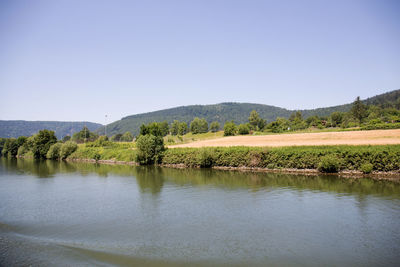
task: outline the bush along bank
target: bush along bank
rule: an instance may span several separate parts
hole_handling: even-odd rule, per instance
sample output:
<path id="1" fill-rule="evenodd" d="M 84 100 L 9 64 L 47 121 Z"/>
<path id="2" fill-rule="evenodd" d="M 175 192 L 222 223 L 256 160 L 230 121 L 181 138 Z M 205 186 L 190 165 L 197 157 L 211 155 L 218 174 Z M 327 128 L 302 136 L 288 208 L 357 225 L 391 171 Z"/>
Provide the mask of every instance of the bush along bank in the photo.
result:
<path id="1" fill-rule="evenodd" d="M 269 170 L 295 170 L 301 172 L 313 172 L 336 173 L 342 171 L 354 171 L 366 174 L 377 172 L 393 173 L 400 176 L 400 145 L 387 145 L 385 146 L 307 146 L 272 148 L 268 147 L 220 147 L 198 148 L 170 148 L 160 153 L 158 161 L 153 163 L 168 166 L 207 168 L 245 168 Z M 104 146 L 80 145 L 76 151 L 69 156 L 66 160 L 79 161 L 89 161 L 103 163 L 110 163 L 143 164 L 138 159 L 138 150 L 131 145 L 116 145 Z"/>
<path id="2" fill-rule="evenodd" d="M 335 173 L 342 170 L 353 171 L 359 171 L 367 174 L 373 171 L 378 172 L 395 172 L 400 173 L 400 145 L 391 145 L 387 146 L 315 146 L 293 147 L 271 148 L 245 147 L 224 147 L 202 148 L 177 148 L 169 149 L 165 152 L 162 160 L 162 164 L 167 165 L 182 165 L 188 167 L 241 167 L 271 169 L 296 169 L 303 170 L 310 169 L 317 170 L 328 173 Z"/>

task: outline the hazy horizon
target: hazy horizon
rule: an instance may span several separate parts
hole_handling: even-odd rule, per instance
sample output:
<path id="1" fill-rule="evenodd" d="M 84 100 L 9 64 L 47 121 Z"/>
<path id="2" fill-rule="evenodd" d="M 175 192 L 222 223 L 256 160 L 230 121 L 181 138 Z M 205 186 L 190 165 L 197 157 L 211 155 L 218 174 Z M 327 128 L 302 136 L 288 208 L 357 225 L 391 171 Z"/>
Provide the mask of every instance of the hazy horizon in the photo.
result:
<path id="1" fill-rule="evenodd" d="M 358 95 L 363 99 L 400 88 L 400 17 L 400 3 L 394 0 L 318 1 L 143 1 L 6 1 L 0 1 L 0 32 L 3 38 L 0 44 L 0 86 L 2 97 L 0 120 L 59 121 L 87 121 L 106 124 L 131 115 L 181 106 L 215 104 L 225 102 L 254 103 L 275 106 L 291 110 L 320 108 L 351 103 Z"/>

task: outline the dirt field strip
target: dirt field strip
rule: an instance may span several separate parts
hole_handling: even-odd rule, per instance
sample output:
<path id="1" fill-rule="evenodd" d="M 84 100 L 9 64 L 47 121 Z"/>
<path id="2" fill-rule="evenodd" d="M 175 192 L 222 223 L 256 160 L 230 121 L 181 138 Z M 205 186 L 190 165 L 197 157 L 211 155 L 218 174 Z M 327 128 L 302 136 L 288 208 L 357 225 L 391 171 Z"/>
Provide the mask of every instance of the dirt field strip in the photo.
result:
<path id="1" fill-rule="evenodd" d="M 400 129 L 396 129 L 394 130 L 382 130 L 360 131 L 338 132 L 303 133 L 295 134 L 282 134 L 258 136 L 234 136 L 215 139 L 198 141 L 190 143 L 178 145 L 168 146 L 172 148 L 179 147 L 210 147 L 221 146 L 225 147 L 232 146 L 267 146 L 271 147 L 292 146 L 307 146 L 330 145 L 375 145 L 400 144 Z"/>

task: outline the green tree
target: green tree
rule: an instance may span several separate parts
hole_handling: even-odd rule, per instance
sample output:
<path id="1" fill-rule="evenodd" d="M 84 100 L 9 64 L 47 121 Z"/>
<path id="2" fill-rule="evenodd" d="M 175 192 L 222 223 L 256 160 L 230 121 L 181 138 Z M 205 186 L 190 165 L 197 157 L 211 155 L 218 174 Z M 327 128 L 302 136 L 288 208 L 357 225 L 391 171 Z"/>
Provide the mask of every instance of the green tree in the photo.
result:
<path id="1" fill-rule="evenodd" d="M 300 111 L 295 111 L 297 112 L 293 112 L 289 118 L 290 126 L 291 130 L 299 130 L 307 128 L 307 125 L 303 119 L 302 114 Z"/>
<path id="2" fill-rule="evenodd" d="M 71 140 L 71 136 L 67 135 L 63 137 L 62 141 L 65 142 L 70 141 Z"/>
<path id="3" fill-rule="evenodd" d="M 76 143 L 72 141 L 68 141 L 63 144 L 62 145 L 59 152 L 60 159 L 64 159 L 68 157 L 70 155 L 77 150 L 78 146 L 77 143 Z"/>
<path id="4" fill-rule="evenodd" d="M 0 156 L 2 156 L 2 151 L 5 143 L 7 139 L 5 138 L 0 138 Z"/>
<path id="5" fill-rule="evenodd" d="M 121 133 L 117 133 L 119 134 L 116 134 L 111 137 L 111 141 L 116 142 L 122 141 L 121 138 L 122 138 L 122 134 Z"/>
<path id="6" fill-rule="evenodd" d="M 190 124 L 190 130 L 193 134 L 206 133 L 208 130 L 208 122 L 203 118 L 199 119 L 201 118 L 196 117 Z"/>
<path id="7" fill-rule="evenodd" d="M 361 124 L 363 119 L 367 116 L 367 111 L 366 107 L 362 102 L 360 99 L 359 95 L 353 103 L 351 111 L 352 114 L 355 119 L 358 120 L 359 124 Z"/>
<path id="8" fill-rule="evenodd" d="M 81 131 L 78 132 L 73 134 L 72 140 L 78 143 L 88 142 L 92 142 L 96 140 L 98 137 L 98 135 L 92 132 L 85 126 L 86 127 L 83 127 Z"/>
<path id="9" fill-rule="evenodd" d="M 210 124 L 210 128 L 211 132 L 218 132 L 220 130 L 220 126 L 219 122 L 215 121 Z"/>
<path id="10" fill-rule="evenodd" d="M 253 112 L 252 110 L 248 119 L 249 121 L 249 126 L 251 130 L 258 130 L 262 131 L 266 125 L 266 120 L 265 120 L 261 118 L 260 117 L 257 111 L 253 110 Z"/>
<path id="11" fill-rule="evenodd" d="M 179 131 L 180 122 L 178 120 L 174 120 L 172 124 L 171 125 L 170 129 L 171 135 L 177 135 Z"/>
<path id="12" fill-rule="evenodd" d="M 144 123 L 140 128 L 140 135 L 146 135 L 150 134 L 156 136 L 164 136 L 159 123 L 155 122 L 153 122 L 146 125 Z"/>
<path id="13" fill-rule="evenodd" d="M 335 127 L 339 126 L 339 124 L 340 126 L 343 120 L 343 113 L 341 112 L 333 112 L 330 117 L 331 117 L 332 126 Z"/>
<path id="14" fill-rule="evenodd" d="M 54 131 L 44 130 L 40 130 L 39 133 L 34 136 L 33 145 L 32 150 L 34 158 L 38 159 L 41 158 L 46 158 L 46 155 L 51 145 L 55 144 L 57 142 L 57 138 L 54 133 Z"/>
<path id="15" fill-rule="evenodd" d="M 188 126 L 186 122 L 180 122 L 178 128 L 178 134 L 181 135 L 185 135 L 188 131 Z"/>
<path id="16" fill-rule="evenodd" d="M 237 127 L 235 123 L 232 121 L 228 122 L 227 121 L 224 125 L 224 136 L 231 136 L 235 135 L 237 131 Z"/>
<path id="17" fill-rule="evenodd" d="M 169 126 L 167 121 L 162 121 L 164 122 L 160 122 L 159 124 L 162 136 L 165 136 L 169 134 Z"/>
<path id="18" fill-rule="evenodd" d="M 267 127 L 268 129 L 272 129 L 270 130 L 275 133 L 279 133 L 290 130 L 290 124 L 289 120 L 288 120 L 284 118 L 278 117 L 276 120 L 276 121 L 270 123 Z"/>
<path id="19" fill-rule="evenodd" d="M 56 143 L 52 145 L 51 145 L 46 155 L 46 158 L 49 159 L 53 159 L 53 160 L 61 158 L 60 157 L 60 149 L 62 145 L 61 143 Z"/>
<path id="20" fill-rule="evenodd" d="M 136 141 L 137 152 L 136 157 L 137 162 L 142 165 L 147 165 L 156 163 L 160 163 L 162 159 L 163 153 L 165 150 L 164 144 L 162 136 L 155 136 L 151 134 L 147 134 L 145 135 L 140 135 Z"/>
<path id="21" fill-rule="evenodd" d="M 2 149 L 3 156 L 8 157 L 14 157 L 16 156 L 18 152 L 18 148 L 17 141 L 15 138 L 7 138 L 4 144 L 3 151 Z"/>
<path id="22" fill-rule="evenodd" d="M 248 119 L 250 124 L 252 128 L 252 129 L 256 130 L 260 119 L 259 115 L 257 111 L 253 110 L 253 112 L 252 110 Z"/>
<path id="23" fill-rule="evenodd" d="M 131 132 L 128 131 L 126 132 L 122 135 L 120 140 L 123 142 L 132 142 L 134 137 L 133 136 Z"/>
<path id="24" fill-rule="evenodd" d="M 245 124 L 240 124 L 238 127 L 238 131 L 240 135 L 244 135 L 249 134 L 250 130 L 249 125 Z"/>

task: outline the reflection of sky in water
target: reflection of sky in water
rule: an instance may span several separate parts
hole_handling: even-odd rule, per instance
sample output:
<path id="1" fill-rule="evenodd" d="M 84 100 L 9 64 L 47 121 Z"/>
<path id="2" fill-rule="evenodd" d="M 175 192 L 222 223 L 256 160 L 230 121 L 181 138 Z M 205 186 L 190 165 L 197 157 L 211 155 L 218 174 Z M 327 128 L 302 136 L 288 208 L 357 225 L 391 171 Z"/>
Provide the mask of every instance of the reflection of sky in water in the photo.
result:
<path id="1" fill-rule="evenodd" d="M 389 182 L 375 181 L 367 179 L 347 180 L 334 177 L 313 177 L 278 174 L 251 173 L 190 169 L 178 170 L 165 168 L 62 163 L 56 162 L 11 161 L 2 158 L 0 168 L 0 222 L 17 227 L 17 233 L 63 244 L 141 257 L 193 261 L 209 259 L 218 262 L 241 262 L 279 264 L 284 259 L 293 263 L 314 264 L 393 264 L 400 254 L 400 196 L 400 185 Z"/>

